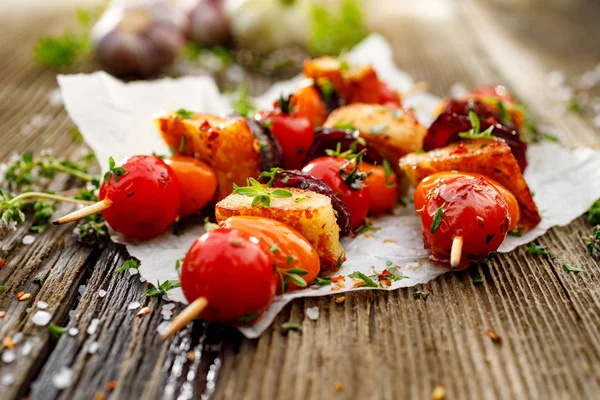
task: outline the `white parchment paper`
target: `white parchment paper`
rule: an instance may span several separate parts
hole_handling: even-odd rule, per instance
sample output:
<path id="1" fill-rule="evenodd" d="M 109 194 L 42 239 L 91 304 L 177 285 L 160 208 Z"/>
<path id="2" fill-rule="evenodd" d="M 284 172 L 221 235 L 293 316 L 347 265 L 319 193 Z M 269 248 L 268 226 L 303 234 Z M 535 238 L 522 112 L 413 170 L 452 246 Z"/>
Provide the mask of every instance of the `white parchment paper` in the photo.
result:
<path id="1" fill-rule="evenodd" d="M 181 108 L 217 114 L 227 113 L 231 109 L 227 100 L 220 92 L 212 79 L 205 77 L 190 77 L 143 82 L 123 83 L 102 71 L 86 75 L 60 75 L 58 79 L 66 109 L 105 170 L 109 155 L 118 159 L 137 154 L 166 153 L 167 149 L 153 123 L 154 115 Z M 507 252 L 542 235 L 552 226 L 565 225 L 582 214 L 600 195 L 600 152 L 586 148 L 568 149 L 552 143 L 532 145 L 528 151 L 529 165 L 524 176 L 535 194 L 535 200 L 541 210 L 542 221 L 537 228 L 521 237 L 508 237 L 500 248 L 500 252 Z M 420 219 L 410 207 L 391 215 L 375 219 L 373 223 L 380 230 L 352 238 L 344 238 L 342 242 L 347 252 L 347 260 L 337 274 L 345 276 L 357 270 L 371 276 L 374 270 L 380 272 L 392 262 L 406 278 L 393 282 L 390 287 L 382 290 L 391 290 L 427 282 L 449 270 L 428 260 L 421 236 Z M 132 242 L 117 235 L 114 239 L 125 244 L 130 254 L 141 261 L 140 275 L 151 283 L 178 278 L 174 267 L 176 260 L 183 257 L 194 240 L 204 232 L 198 225 L 181 236 L 174 236 L 170 231 L 155 239 L 145 242 Z M 372 64 L 381 78 L 397 90 L 406 92 L 415 84 L 410 76 L 398 69 L 394 64 L 390 47 L 381 36 L 372 35 L 356 47 L 349 55 L 352 62 Z M 351 279 L 346 277 L 344 287 L 332 286 L 313 287 L 286 294 L 275 299 L 267 312 L 252 326 L 239 329 L 249 338 L 256 338 L 270 325 L 277 314 L 290 300 L 297 297 L 318 296 L 372 288 L 355 288 Z M 432 111 L 441 99 L 427 93 L 419 93 L 402 99 L 406 104 L 415 108 L 418 118 L 428 126 L 432 121 Z M 276 84 L 256 101 L 259 106 L 267 108 L 277 96 L 291 92 L 303 78 L 298 78 Z M 174 289 L 167 294 L 171 300 L 186 302 L 181 289 Z"/>

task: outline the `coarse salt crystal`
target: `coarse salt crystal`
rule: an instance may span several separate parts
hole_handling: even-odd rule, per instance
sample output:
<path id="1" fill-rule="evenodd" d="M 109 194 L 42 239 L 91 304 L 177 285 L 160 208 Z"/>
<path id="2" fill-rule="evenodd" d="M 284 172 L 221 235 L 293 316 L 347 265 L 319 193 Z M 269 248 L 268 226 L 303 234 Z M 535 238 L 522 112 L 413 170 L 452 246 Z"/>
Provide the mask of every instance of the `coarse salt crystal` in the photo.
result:
<path id="1" fill-rule="evenodd" d="M 30 354 L 33 348 L 33 343 L 30 342 L 32 341 L 26 341 L 21 347 L 21 354 L 24 356 L 26 356 Z"/>
<path id="2" fill-rule="evenodd" d="M 77 315 L 77 311 L 75 310 L 70 310 L 68 314 L 69 315 L 69 319 L 74 319 Z"/>
<path id="3" fill-rule="evenodd" d="M 53 376 L 52 379 L 53 385 L 58 389 L 64 389 L 70 386 L 72 381 L 73 373 L 71 369 L 66 367 L 61 367 L 58 373 Z"/>
<path id="4" fill-rule="evenodd" d="M 61 94 L 59 88 L 55 88 L 48 93 L 48 101 L 52 106 L 56 106 L 56 107 L 64 105 L 63 104 L 63 102 Z"/>
<path id="5" fill-rule="evenodd" d="M 317 320 L 319 317 L 319 310 L 317 306 L 316 306 L 305 309 L 305 312 L 309 319 L 313 320 Z"/>
<path id="6" fill-rule="evenodd" d="M 22 242 L 24 245 L 28 245 L 32 244 L 35 240 L 35 237 L 31 235 L 25 235 L 22 240 Z"/>
<path id="7" fill-rule="evenodd" d="M 133 276 L 133 275 L 137 275 L 139 272 L 137 268 L 129 268 L 128 270 L 129 274 Z"/>
<path id="8" fill-rule="evenodd" d="M 95 354 L 99 347 L 99 343 L 96 341 L 92 342 L 91 342 L 88 348 L 88 353 L 91 354 Z"/>
<path id="9" fill-rule="evenodd" d="M 106 296 L 107 292 L 107 291 L 102 289 L 98 291 L 98 296 L 102 298 Z"/>
<path id="10" fill-rule="evenodd" d="M 130 303 L 127 308 L 130 310 L 138 309 L 140 307 L 141 303 L 137 301 Z"/>
<path id="11" fill-rule="evenodd" d="M 6 363 L 12 363 L 16 358 L 16 353 L 14 350 L 10 349 L 5 349 L 2 354 L 2 361 Z"/>
<path id="12" fill-rule="evenodd" d="M 83 295 L 85 292 L 87 288 L 87 286 L 85 285 L 81 285 L 78 287 L 78 291 L 80 295 Z"/>
<path id="13" fill-rule="evenodd" d="M 6 386 L 8 386 L 15 382 L 16 379 L 14 374 L 10 373 L 7 373 L 3 375 L 0 381 L 1 385 Z"/>
<path id="14" fill-rule="evenodd" d="M 169 322 L 168 321 L 164 321 L 160 323 L 157 328 L 157 332 L 160 334 L 162 334 L 169 324 Z"/>
<path id="15" fill-rule="evenodd" d="M 44 326 L 48 325 L 48 324 L 52 318 L 52 316 L 49 312 L 45 311 L 37 310 L 34 314 L 32 318 L 32 322 L 36 325 L 40 326 Z"/>
<path id="16" fill-rule="evenodd" d="M 26 313 L 30 313 L 32 309 L 33 308 L 29 307 L 25 309 Z"/>
<path id="17" fill-rule="evenodd" d="M 79 333 L 79 329 L 75 327 L 71 327 L 68 331 L 68 334 L 71 336 L 75 336 Z"/>
<path id="18" fill-rule="evenodd" d="M 173 303 L 166 303 L 168 304 L 164 304 L 162 307 L 163 310 L 171 310 L 175 308 L 175 304 Z"/>
<path id="19" fill-rule="evenodd" d="M 140 282 L 145 283 L 147 280 L 145 277 L 141 276 L 140 277 Z"/>
<path id="20" fill-rule="evenodd" d="M 43 310 L 47 308 L 48 307 L 48 303 L 43 301 L 39 301 L 38 300 L 37 305 L 38 308 Z"/>
<path id="21" fill-rule="evenodd" d="M 12 339 L 14 344 L 17 344 L 23 339 L 24 335 L 22 332 L 16 332 L 12 337 Z"/>
<path id="22" fill-rule="evenodd" d="M 100 323 L 100 319 L 94 318 L 96 319 L 92 319 L 89 326 L 88 325 L 87 332 L 90 335 L 96 334 L 95 333 Z"/>

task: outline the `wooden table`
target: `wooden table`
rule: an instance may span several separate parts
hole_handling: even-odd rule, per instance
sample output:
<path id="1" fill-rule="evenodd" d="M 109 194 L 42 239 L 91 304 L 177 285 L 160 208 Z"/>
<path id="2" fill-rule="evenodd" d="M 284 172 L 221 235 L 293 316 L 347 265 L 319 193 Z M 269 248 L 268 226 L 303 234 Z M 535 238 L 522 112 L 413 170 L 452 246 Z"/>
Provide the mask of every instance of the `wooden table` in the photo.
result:
<path id="1" fill-rule="evenodd" d="M 416 288 L 386 292 L 359 292 L 345 295 L 345 302 L 337 304 L 334 296 L 294 300 L 258 340 L 246 340 L 233 330 L 198 323 L 173 339 L 162 343 L 156 332 L 160 317 L 161 298 L 144 298 L 145 287 L 137 277 L 112 272 L 128 257 L 123 247 L 114 244 L 101 251 L 73 243 L 70 226 L 49 229 L 30 245 L 21 244 L 31 223 L 20 226 L 17 231 L 0 239 L 0 255 L 7 263 L 0 271 L 0 283 L 8 289 L 0 294 L 0 309 L 8 313 L 0 321 L 0 339 L 21 331 L 26 337 L 16 346 L 18 358 L 10 364 L 0 362 L 0 377 L 14 376 L 14 384 L 0 387 L 1 398 L 19 398 L 30 394 L 33 399 L 116 398 L 320 399 L 428 399 L 437 385 L 445 387 L 447 399 L 600 399 L 600 265 L 587 254 L 581 239 L 591 226 L 581 217 L 568 226 L 553 229 L 535 242 L 548 247 L 550 256 L 533 256 L 521 248 L 467 272 L 446 274 L 430 283 L 434 294 L 423 301 L 412 297 Z M 596 144 L 600 137 L 590 120 L 571 113 L 556 118 L 546 79 L 548 71 L 560 70 L 573 80 L 600 61 L 600 6 L 590 1 L 559 1 L 487 2 L 471 0 L 448 2 L 429 0 L 406 6 L 406 13 L 381 19 L 379 26 L 392 43 L 398 65 L 419 80 L 428 81 L 433 92 L 443 96 L 455 81 L 468 86 L 485 83 L 504 83 L 526 103 L 538 121 L 563 131 L 562 142 L 572 145 Z M 51 148 L 60 156 L 74 155 L 82 145 L 74 143 L 68 132 L 72 125 L 63 109 L 49 104 L 48 92 L 56 87 L 55 75 L 34 65 L 29 49 L 41 32 L 64 26 L 66 15 L 41 16 L 4 19 L 0 29 L 0 160 L 6 160 L 11 153 Z M 51 340 L 47 329 L 34 325 L 27 310 L 40 300 L 47 302 L 55 324 L 66 325 L 70 311 L 80 334 Z M 72 384 L 63 391 L 56 390 L 51 378 L 63 367 L 73 368 Z M 126 310 L 128 303 L 139 300 L 154 311 L 140 319 Z M 288 319 L 301 323 L 302 333 L 281 334 L 278 327 Z M 305 317 L 304 309 L 318 305 L 321 315 L 316 322 Z M 562 263 L 574 264 L 585 271 L 578 274 L 563 272 Z M 60 178 L 50 185 L 55 191 L 66 187 L 70 182 Z M 95 317 L 102 322 L 92 335 L 85 331 Z M 493 342 L 485 333 L 489 328 L 501 336 L 501 343 Z M 32 294 L 28 301 L 17 301 L 15 294 L 21 290 Z M 484 275 L 484 284 L 473 284 L 472 275 Z M 32 119 L 40 115 L 50 117 L 36 125 Z M 33 281 L 37 276 L 46 280 L 41 287 Z M 89 352 L 91 343 L 98 342 L 96 353 Z M 22 356 L 25 341 L 31 352 Z M 100 288 L 108 292 L 104 298 L 97 295 Z M 24 124 L 34 126 L 25 136 Z M 86 283 L 86 290 L 81 296 L 78 288 Z"/>

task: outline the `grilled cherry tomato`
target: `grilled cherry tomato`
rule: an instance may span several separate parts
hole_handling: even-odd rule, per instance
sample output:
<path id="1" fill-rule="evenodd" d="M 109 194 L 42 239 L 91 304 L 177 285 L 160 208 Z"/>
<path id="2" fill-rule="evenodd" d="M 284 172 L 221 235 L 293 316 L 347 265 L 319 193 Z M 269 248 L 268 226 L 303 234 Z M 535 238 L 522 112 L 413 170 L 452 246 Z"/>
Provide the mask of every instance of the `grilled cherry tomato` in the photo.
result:
<path id="1" fill-rule="evenodd" d="M 293 115 L 298 115 L 306 117 L 312 124 L 315 127 L 321 126 L 326 119 L 328 114 L 328 111 L 324 103 L 318 90 L 313 86 L 308 86 L 300 89 L 293 93 L 290 98 L 290 107 Z"/>
<path id="2" fill-rule="evenodd" d="M 378 103 L 391 107 L 395 108 L 401 106 L 401 100 L 398 92 L 389 87 L 386 83 L 380 81 L 379 84 Z"/>
<path id="3" fill-rule="evenodd" d="M 320 157 L 309 162 L 302 170 L 302 171 L 322 180 L 333 190 L 334 194 L 342 200 L 346 205 L 351 216 L 351 224 L 353 230 L 358 228 L 364 221 L 368 213 L 370 200 L 368 190 L 364 187 L 362 179 L 366 174 L 351 171 L 355 166 L 351 161 L 349 164 L 348 160 L 336 157 Z M 341 175 L 341 169 L 344 172 L 345 178 Z"/>
<path id="4" fill-rule="evenodd" d="M 447 261 L 450 255 L 453 239 L 458 236 L 463 238 L 462 254 L 460 266 L 464 268 L 468 266 L 470 261 L 478 261 L 484 258 L 491 252 L 497 250 L 507 234 L 510 221 L 507 203 L 499 192 L 483 177 L 476 178 L 457 176 L 434 188 L 426 199 L 424 207 L 420 212 L 422 221 L 423 233 L 425 248 L 431 250 L 433 258 L 440 261 Z"/>
<path id="5" fill-rule="evenodd" d="M 195 241 L 186 255 L 181 270 L 181 287 L 186 298 L 190 303 L 201 297 L 206 298 L 208 305 L 200 314 L 201 318 L 210 321 L 217 321 L 234 324 L 246 323 L 261 315 L 269 306 L 275 293 L 275 272 L 273 266 L 273 257 L 269 249 L 256 238 L 238 230 L 221 228 L 206 233 Z"/>
<path id="6" fill-rule="evenodd" d="M 252 235 L 268 247 L 273 255 L 276 271 L 277 293 L 288 292 L 306 286 L 316 278 L 320 271 L 320 260 L 316 251 L 310 243 L 297 231 L 284 223 L 269 218 L 246 216 L 235 216 L 223 221 L 219 226 L 238 230 Z M 301 283 L 300 287 L 294 281 Z"/>
<path id="7" fill-rule="evenodd" d="M 362 163 L 359 170 L 370 175 L 365 180 L 366 189 L 369 193 L 369 212 L 373 215 L 378 215 L 392 210 L 398 199 L 398 188 L 396 176 L 387 163 L 387 167 L 365 163 Z"/>
<path id="8" fill-rule="evenodd" d="M 414 198 L 414 204 L 415 210 L 420 210 L 425 204 L 428 194 L 436 187 L 443 184 L 450 179 L 460 176 L 476 179 L 483 176 L 482 174 L 454 171 L 446 171 L 433 174 L 427 177 L 420 182 L 415 191 Z M 512 231 L 518 223 L 520 219 L 520 209 L 519 204 L 512 192 L 511 192 L 499 183 L 489 177 L 484 177 L 488 183 L 498 190 L 506 202 L 508 207 L 510 222 L 508 230 Z"/>
<path id="9" fill-rule="evenodd" d="M 109 203 L 110 207 L 101 213 L 112 228 L 128 237 L 140 240 L 147 240 L 157 236 L 166 230 L 176 219 L 179 214 L 181 190 L 177 179 L 172 169 L 160 157 L 140 155 L 131 157 L 110 173 L 109 182 L 103 181 L 99 193 L 99 199 Z"/>
<path id="10" fill-rule="evenodd" d="M 484 85 L 472 89 L 466 96 L 468 98 L 477 98 L 481 99 L 490 98 L 495 98 L 505 103 L 513 104 L 517 102 L 516 101 L 512 94 L 505 87 L 500 85 L 496 86 L 488 86 Z"/>
<path id="11" fill-rule="evenodd" d="M 205 207 L 212 199 L 216 193 L 217 183 L 215 173 L 209 165 L 199 160 L 192 157 L 180 156 L 174 156 L 166 162 L 172 169 L 181 187 L 181 201 L 179 213 L 181 217 L 187 216 L 196 213 Z"/>

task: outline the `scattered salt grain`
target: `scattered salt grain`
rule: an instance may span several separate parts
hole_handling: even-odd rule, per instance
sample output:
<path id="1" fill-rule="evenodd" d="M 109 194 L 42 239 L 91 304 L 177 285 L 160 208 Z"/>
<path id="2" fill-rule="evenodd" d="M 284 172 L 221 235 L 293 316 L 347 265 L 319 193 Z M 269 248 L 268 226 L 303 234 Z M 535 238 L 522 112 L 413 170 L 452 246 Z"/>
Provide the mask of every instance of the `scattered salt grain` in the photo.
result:
<path id="1" fill-rule="evenodd" d="M 35 237 L 31 235 L 25 235 L 22 240 L 22 242 L 24 245 L 28 245 L 32 244 L 35 240 Z"/>
<path id="2" fill-rule="evenodd" d="M 129 274 L 133 276 L 134 275 L 140 274 L 139 273 L 139 272 L 137 268 L 129 268 L 128 270 Z"/>
<path id="3" fill-rule="evenodd" d="M 128 305 L 128 309 L 130 310 L 134 310 L 139 308 L 141 304 L 140 302 L 136 301 L 134 302 L 133 302 Z"/>
<path id="4" fill-rule="evenodd" d="M 70 386 L 72 381 L 73 373 L 71 369 L 66 367 L 61 367 L 58 373 L 53 376 L 52 379 L 53 385 L 58 389 L 64 389 Z"/>
<path id="5" fill-rule="evenodd" d="M 157 328 L 157 332 L 161 335 L 169 324 L 169 322 L 168 321 L 164 321 L 160 323 Z"/>
<path id="6" fill-rule="evenodd" d="M 87 288 L 87 286 L 85 285 L 81 285 L 78 287 L 78 291 L 80 295 L 83 295 L 85 292 Z"/>
<path id="7" fill-rule="evenodd" d="M 8 386 L 13 385 L 11 384 L 15 382 L 15 375 L 11 373 L 7 373 L 3 375 L 0 381 L 1 385 L 6 386 Z"/>
<path id="8" fill-rule="evenodd" d="M 171 310 L 175 308 L 175 304 L 173 303 L 167 303 L 162 306 L 162 310 Z"/>
<path id="9" fill-rule="evenodd" d="M 48 307 L 48 303 L 43 301 L 38 301 L 37 303 L 37 307 L 40 309 L 44 310 Z"/>
<path id="10" fill-rule="evenodd" d="M 106 296 L 107 292 L 107 291 L 102 289 L 98 291 L 98 296 L 102 298 Z"/>
<path id="11" fill-rule="evenodd" d="M 70 310 L 68 314 L 69 315 L 69 319 L 74 319 L 77 315 L 77 314 L 76 310 Z"/>
<path id="12" fill-rule="evenodd" d="M 161 314 L 163 318 L 163 320 L 167 320 L 167 321 L 171 319 L 172 315 L 172 314 L 161 313 Z"/>
<path id="13" fill-rule="evenodd" d="M 26 313 L 30 313 L 32 309 L 33 308 L 29 307 L 25 309 Z"/>
<path id="14" fill-rule="evenodd" d="M 12 337 L 12 339 L 14 344 L 17 344 L 23 339 L 24 335 L 22 332 L 16 332 Z"/>
<path id="15" fill-rule="evenodd" d="M 30 354 L 33 348 L 33 343 L 30 342 L 32 341 L 26 341 L 21 347 L 21 354 L 24 356 L 26 356 Z"/>
<path id="16" fill-rule="evenodd" d="M 88 325 L 87 332 L 90 336 L 91 335 L 95 334 L 98 327 L 100 323 L 100 319 L 94 318 L 96 319 L 92 319 L 89 326 Z"/>
<path id="17" fill-rule="evenodd" d="M 71 327 L 68 331 L 68 334 L 71 336 L 75 336 L 79 333 L 79 329 L 75 327 Z"/>
<path id="18" fill-rule="evenodd" d="M 93 342 L 91 342 L 88 348 L 88 353 L 91 354 L 95 354 L 97 351 L 99 347 L 99 343 L 95 341 Z"/>
<path id="19" fill-rule="evenodd" d="M 63 100 L 59 88 L 55 88 L 48 93 L 48 102 L 53 106 L 58 107 L 63 105 Z"/>
<path id="20" fill-rule="evenodd" d="M 172 300 L 168 297 L 168 295 L 166 294 L 161 297 L 162 299 L 163 300 L 168 302 Z"/>
<path id="21" fill-rule="evenodd" d="M 313 320 L 317 320 L 319 317 L 319 310 L 317 306 L 316 306 L 305 309 L 305 312 L 309 319 Z"/>
<path id="22" fill-rule="evenodd" d="M 10 349 L 5 349 L 2 354 L 2 361 L 5 363 L 12 363 L 16 358 L 16 353 L 14 350 Z"/>
<path id="23" fill-rule="evenodd" d="M 52 318 L 52 316 L 49 312 L 45 311 L 37 310 L 34 314 L 32 318 L 32 322 L 36 325 L 40 326 L 44 326 L 48 325 L 48 324 Z"/>
<path id="24" fill-rule="evenodd" d="M 563 85 L 565 81 L 565 74 L 559 71 L 551 71 L 547 76 L 547 80 L 548 84 L 552 89 L 556 89 Z"/>

